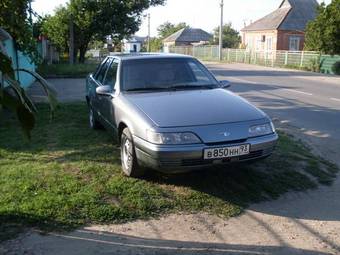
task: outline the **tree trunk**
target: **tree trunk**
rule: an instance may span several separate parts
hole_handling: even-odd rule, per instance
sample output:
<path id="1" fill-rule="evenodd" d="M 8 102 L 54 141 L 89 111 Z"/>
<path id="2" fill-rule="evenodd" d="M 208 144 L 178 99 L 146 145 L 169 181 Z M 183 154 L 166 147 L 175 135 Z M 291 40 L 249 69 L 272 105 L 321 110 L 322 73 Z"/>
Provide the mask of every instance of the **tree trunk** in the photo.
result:
<path id="1" fill-rule="evenodd" d="M 79 49 L 79 63 L 84 63 L 85 61 L 85 56 L 87 49 L 87 45 L 85 46 L 81 46 Z"/>

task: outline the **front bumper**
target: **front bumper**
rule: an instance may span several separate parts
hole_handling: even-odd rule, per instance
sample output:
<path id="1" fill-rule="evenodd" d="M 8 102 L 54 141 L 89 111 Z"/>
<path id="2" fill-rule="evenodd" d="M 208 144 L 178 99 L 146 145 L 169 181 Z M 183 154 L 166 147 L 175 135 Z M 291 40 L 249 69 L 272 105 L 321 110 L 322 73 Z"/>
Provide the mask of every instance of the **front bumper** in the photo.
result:
<path id="1" fill-rule="evenodd" d="M 273 134 L 254 138 L 250 138 L 245 141 L 239 142 L 235 142 L 210 145 L 203 144 L 187 145 L 175 145 L 169 146 L 152 144 L 138 137 L 133 136 L 136 149 L 136 153 L 137 159 L 140 165 L 158 170 L 162 172 L 171 173 L 184 172 L 220 164 L 222 164 L 260 159 L 270 156 L 275 148 L 279 136 L 275 133 Z M 204 149 L 241 145 L 242 144 L 250 144 L 250 154 L 226 159 L 212 160 L 205 160 L 203 157 L 203 153 Z"/>

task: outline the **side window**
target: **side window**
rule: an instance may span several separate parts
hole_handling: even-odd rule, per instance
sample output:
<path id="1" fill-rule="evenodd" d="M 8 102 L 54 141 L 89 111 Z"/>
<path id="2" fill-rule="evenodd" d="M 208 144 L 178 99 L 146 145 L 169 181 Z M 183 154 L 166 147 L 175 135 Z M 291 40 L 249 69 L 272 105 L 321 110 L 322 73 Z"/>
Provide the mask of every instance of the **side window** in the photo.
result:
<path id="1" fill-rule="evenodd" d="M 109 58 L 102 66 L 99 72 L 98 73 L 95 78 L 98 82 L 102 83 L 108 68 L 111 62 L 111 61 Z"/>
<path id="2" fill-rule="evenodd" d="M 104 80 L 103 85 L 108 85 L 114 88 L 116 81 L 117 77 L 118 65 L 118 61 L 116 60 L 114 60 L 108 70 L 106 74 L 106 76 Z"/>
<path id="3" fill-rule="evenodd" d="M 100 72 L 102 68 L 108 60 L 109 59 L 105 59 L 101 64 L 99 64 L 94 74 L 94 79 L 97 79 Z"/>

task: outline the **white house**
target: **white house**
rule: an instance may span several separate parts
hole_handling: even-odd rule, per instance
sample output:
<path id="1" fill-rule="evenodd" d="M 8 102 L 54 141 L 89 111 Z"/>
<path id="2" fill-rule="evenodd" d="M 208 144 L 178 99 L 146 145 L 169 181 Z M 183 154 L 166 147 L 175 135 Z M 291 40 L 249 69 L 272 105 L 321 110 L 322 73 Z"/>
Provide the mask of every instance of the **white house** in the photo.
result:
<path id="1" fill-rule="evenodd" d="M 127 53 L 140 52 L 144 43 L 146 39 L 145 37 L 132 36 L 132 37 L 128 39 L 124 39 L 123 42 L 123 52 Z"/>

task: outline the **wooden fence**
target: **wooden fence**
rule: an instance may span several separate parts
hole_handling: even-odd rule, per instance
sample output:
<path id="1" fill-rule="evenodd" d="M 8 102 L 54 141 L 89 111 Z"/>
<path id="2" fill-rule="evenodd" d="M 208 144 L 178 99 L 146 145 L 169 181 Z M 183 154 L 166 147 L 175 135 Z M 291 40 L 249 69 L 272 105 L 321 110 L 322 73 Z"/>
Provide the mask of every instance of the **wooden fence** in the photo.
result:
<path id="1" fill-rule="evenodd" d="M 302 51 L 252 51 L 244 49 L 223 49 L 222 54 L 222 61 L 229 62 L 254 64 L 275 67 L 283 67 L 298 68 L 313 71 L 319 71 L 332 74 L 332 66 L 335 62 L 340 61 L 340 56 L 332 56 L 322 55 L 318 52 Z M 169 49 L 171 53 L 175 53 L 189 55 L 193 56 L 204 61 L 219 61 L 219 51 L 218 46 L 176 46 Z"/>

